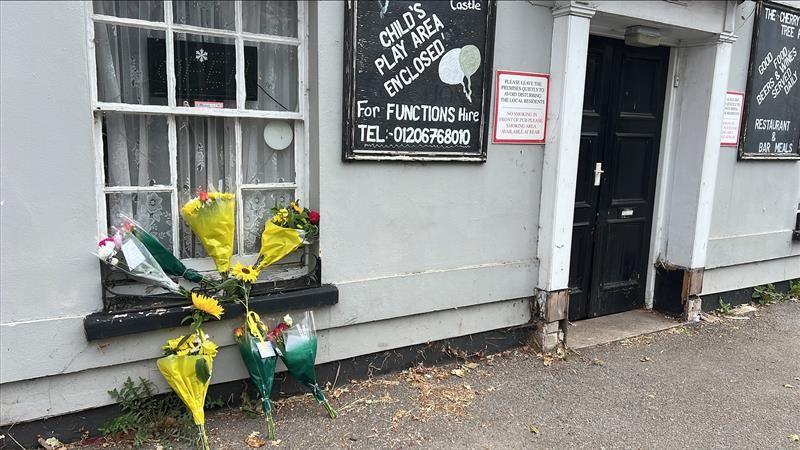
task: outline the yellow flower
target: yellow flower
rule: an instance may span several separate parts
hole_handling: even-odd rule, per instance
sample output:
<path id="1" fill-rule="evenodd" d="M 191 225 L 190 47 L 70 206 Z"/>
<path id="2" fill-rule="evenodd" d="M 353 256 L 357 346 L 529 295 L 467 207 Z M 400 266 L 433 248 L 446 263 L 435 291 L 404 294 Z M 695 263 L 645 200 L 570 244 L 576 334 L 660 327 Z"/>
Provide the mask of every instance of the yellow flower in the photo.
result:
<path id="1" fill-rule="evenodd" d="M 204 312 L 218 319 L 220 319 L 224 311 L 223 307 L 219 305 L 219 303 L 216 299 L 200 294 L 192 293 L 192 301 L 194 308 Z"/>
<path id="2" fill-rule="evenodd" d="M 299 214 L 302 213 L 303 209 L 296 203 L 295 202 L 291 202 L 290 205 L 295 212 Z"/>
<path id="3" fill-rule="evenodd" d="M 212 341 L 207 339 L 202 342 L 200 354 L 209 356 L 212 358 L 216 357 L 218 346 Z"/>
<path id="4" fill-rule="evenodd" d="M 271 222 L 277 225 L 281 226 L 286 223 L 286 218 L 279 214 L 276 214 L 276 215 L 272 217 Z"/>
<path id="5" fill-rule="evenodd" d="M 232 275 L 236 278 L 244 282 L 254 283 L 257 279 L 259 275 L 259 270 L 251 266 L 244 266 L 238 261 L 232 270 Z"/>
<path id="6" fill-rule="evenodd" d="M 190 354 L 194 349 L 194 344 L 196 340 L 196 335 L 191 335 L 185 340 L 185 336 L 180 336 L 174 339 L 168 340 L 166 344 L 161 348 L 168 352 L 177 354 L 178 356 L 182 356 Z M 180 344 L 180 347 L 177 346 Z"/>

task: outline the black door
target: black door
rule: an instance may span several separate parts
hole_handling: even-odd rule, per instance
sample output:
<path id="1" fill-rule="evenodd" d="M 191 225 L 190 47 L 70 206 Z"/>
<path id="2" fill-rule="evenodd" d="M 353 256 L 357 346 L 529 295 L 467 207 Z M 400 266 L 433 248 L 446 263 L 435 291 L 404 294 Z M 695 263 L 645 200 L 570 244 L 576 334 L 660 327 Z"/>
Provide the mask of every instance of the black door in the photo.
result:
<path id="1" fill-rule="evenodd" d="M 644 306 L 644 292 L 649 245 L 669 50 L 663 47 L 641 48 L 626 46 L 623 41 L 591 36 L 589 44 L 575 204 L 571 259 L 569 320 L 576 320 L 635 309 Z"/>

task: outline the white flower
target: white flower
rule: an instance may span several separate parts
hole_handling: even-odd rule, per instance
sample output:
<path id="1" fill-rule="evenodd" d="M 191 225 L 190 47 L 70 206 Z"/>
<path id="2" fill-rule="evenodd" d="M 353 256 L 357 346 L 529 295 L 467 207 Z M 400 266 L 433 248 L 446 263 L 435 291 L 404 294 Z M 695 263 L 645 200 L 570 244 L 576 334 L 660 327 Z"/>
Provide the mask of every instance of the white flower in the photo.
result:
<path id="1" fill-rule="evenodd" d="M 290 315 L 288 314 L 283 317 L 283 322 L 289 327 L 291 327 L 293 325 L 293 321 Z"/>
<path id="2" fill-rule="evenodd" d="M 196 51 L 196 58 L 200 63 L 205 62 L 208 58 L 208 53 L 202 48 Z"/>
<path id="3" fill-rule="evenodd" d="M 97 253 L 99 258 L 104 260 L 108 260 L 116 254 L 115 246 L 113 241 L 107 241 L 98 247 Z"/>
<path id="4" fill-rule="evenodd" d="M 110 261 L 111 265 L 112 265 L 116 266 L 119 262 L 119 259 L 114 257 L 112 257 Z"/>

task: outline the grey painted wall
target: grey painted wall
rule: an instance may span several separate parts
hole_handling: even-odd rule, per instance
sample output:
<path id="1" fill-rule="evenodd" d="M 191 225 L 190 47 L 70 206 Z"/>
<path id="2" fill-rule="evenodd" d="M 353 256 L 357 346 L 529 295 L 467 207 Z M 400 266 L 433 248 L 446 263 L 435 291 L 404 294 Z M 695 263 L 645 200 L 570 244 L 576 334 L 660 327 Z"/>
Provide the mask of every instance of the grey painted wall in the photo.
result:
<path id="1" fill-rule="evenodd" d="M 317 312 L 320 335 L 319 363 L 422 342 L 525 323 L 530 319 L 527 300 L 537 283 L 536 253 L 543 146 L 490 145 L 486 165 L 447 164 L 375 163 L 343 164 L 340 159 L 341 128 L 343 3 L 321 1 L 311 6 L 310 76 L 312 185 L 310 199 L 325 214 L 320 251 L 325 262 L 324 281 L 340 286 L 340 304 Z M 180 330 L 165 330 L 89 343 L 83 334 L 83 316 L 102 308 L 97 263 L 88 252 L 95 243 L 96 211 L 84 6 L 77 2 L 27 3 L 0 2 L 3 36 L 0 40 L 2 75 L 1 201 L 0 340 L 3 362 L 0 366 L 0 424 L 22 421 L 109 404 L 107 390 L 119 386 L 126 377 L 148 377 L 166 390 L 154 363 L 162 343 Z M 723 148 L 716 192 L 706 287 L 708 291 L 733 289 L 749 273 L 782 280 L 799 270 L 798 247 L 782 241 L 793 224 L 792 208 L 800 199 L 800 163 L 736 162 L 734 152 Z M 549 8 L 520 1 L 498 3 L 495 68 L 549 73 L 552 16 Z M 209 325 L 208 331 L 223 346 L 215 366 L 214 382 L 223 382 L 247 377 L 230 335 L 233 319 Z M 749 32 L 747 22 L 736 31 L 741 37 L 735 48 L 730 89 L 743 90 Z M 674 5 L 657 2 L 624 11 L 637 18 L 654 19 L 648 5 L 675 9 Z M 709 9 L 705 30 L 721 29 L 717 6 L 708 2 L 696 7 Z M 609 1 L 597 4 L 609 17 L 619 13 Z M 679 25 L 690 17 L 672 12 L 664 19 Z"/>
<path id="2" fill-rule="evenodd" d="M 325 215 L 320 250 L 325 262 L 324 280 L 340 287 L 340 304 L 316 313 L 320 337 L 319 362 L 524 323 L 529 320 L 528 302 L 517 299 L 531 295 L 537 280 L 535 257 L 542 146 L 489 145 L 489 161 L 482 165 L 452 164 L 344 164 L 340 161 L 343 3 L 321 2 L 312 6 L 311 83 L 311 124 L 312 160 L 319 159 L 318 178 L 312 181 L 312 199 Z M 98 264 L 89 252 L 95 242 L 96 211 L 84 6 L 76 2 L 28 3 L 2 2 L 2 236 L 2 269 L 0 341 L 4 363 L 0 367 L 1 424 L 7 424 L 109 404 L 107 390 L 119 386 L 126 377 L 148 377 L 166 390 L 154 363 L 163 341 L 180 330 L 165 330 L 89 343 L 83 334 L 83 316 L 101 308 Z M 498 7 L 495 68 L 548 73 L 552 20 L 550 9 L 523 2 L 501 2 Z M 229 333 L 236 323 L 228 319 L 207 328 L 222 347 L 215 365 L 214 382 L 223 382 L 247 377 Z"/>
<path id="3" fill-rule="evenodd" d="M 791 231 L 794 227 L 796 211 L 800 200 L 800 161 L 738 161 L 735 148 L 721 147 L 708 252 L 707 269 L 704 282 L 704 293 L 713 293 L 795 278 L 800 278 L 800 242 L 791 242 Z M 751 39 L 753 28 L 755 2 L 747 1 L 738 6 L 736 17 L 736 33 L 738 40 L 734 44 L 728 90 L 745 92 Z M 785 2 L 799 8 L 800 2 Z"/>

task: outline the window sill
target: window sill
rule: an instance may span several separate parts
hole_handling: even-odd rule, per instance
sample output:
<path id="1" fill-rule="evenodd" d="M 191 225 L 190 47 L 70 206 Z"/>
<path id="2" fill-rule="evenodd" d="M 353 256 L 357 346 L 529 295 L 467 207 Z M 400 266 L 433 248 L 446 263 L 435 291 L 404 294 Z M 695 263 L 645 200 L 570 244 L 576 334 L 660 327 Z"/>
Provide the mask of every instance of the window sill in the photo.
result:
<path id="1" fill-rule="evenodd" d="M 188 312 L 190 306 L 176 306 L 146 311 L 118 314 L 102 312 L 94 313 L 84 318 L 84 327 L 87 340 L 90 341 L 139 333 L 167 328 L 181 327 L 181 322 Z M 273 313 L 294 310 L 310 309 L 338 304 L 338 288 L 333 285 L 322 285 L 322 286 L 281 293 L 252 297 L 250 302 L 251 309 L 259 313 Z M 243 314 L 244 308 L 238 304 L 226 304 L 226 318 L 231 318 Z"/>

